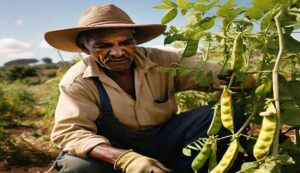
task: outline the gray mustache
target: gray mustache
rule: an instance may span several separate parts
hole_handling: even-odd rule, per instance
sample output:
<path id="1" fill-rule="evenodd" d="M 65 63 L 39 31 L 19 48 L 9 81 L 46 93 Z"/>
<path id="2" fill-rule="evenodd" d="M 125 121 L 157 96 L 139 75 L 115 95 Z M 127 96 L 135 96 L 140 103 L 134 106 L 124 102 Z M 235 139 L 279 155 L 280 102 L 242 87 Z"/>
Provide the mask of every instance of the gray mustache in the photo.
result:
<path id="1" fill-rule="evenodd" d="M 117 58 L 113 56 L 110 55 L 102 62 L 107 63 L 105 62 L 110 61 L 116 59 L 131 59 L 129 57 L 124 55 L 120 57 Z"/>

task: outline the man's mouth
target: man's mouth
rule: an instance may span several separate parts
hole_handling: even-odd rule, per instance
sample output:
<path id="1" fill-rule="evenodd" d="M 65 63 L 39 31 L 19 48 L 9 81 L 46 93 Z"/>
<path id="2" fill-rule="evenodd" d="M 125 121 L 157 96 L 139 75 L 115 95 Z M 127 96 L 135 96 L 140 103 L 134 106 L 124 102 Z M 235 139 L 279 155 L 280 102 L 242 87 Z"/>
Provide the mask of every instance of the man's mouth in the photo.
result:
<path id="1" fill-rule="evenodd" d="M 111 56 L 108 57 L 108 58 L 104 60 L 104 63 L 122 63 L 127 61 L 131 61 L 130 60 L 129 58 L 124 56 L 119 58 L 115 58 Z"/>

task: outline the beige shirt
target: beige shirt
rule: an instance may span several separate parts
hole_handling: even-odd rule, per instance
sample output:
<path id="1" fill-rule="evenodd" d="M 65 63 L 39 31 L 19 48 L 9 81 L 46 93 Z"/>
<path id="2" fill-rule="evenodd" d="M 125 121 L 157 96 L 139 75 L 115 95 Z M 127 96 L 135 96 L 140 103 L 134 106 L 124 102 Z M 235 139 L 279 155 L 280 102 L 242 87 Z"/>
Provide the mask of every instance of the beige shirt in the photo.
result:
<path id="1" fill-rule="evenodd" d="M 93 81 L 90 77 L 99 77 L 110 99 L 114 116 L 122 123 L 128 127 L 134 129 L 147 129 L 165 122 L 176 114 L 177 108 L 175 98 L 175 93 L 179 91 L 195 89 L 195 83 L 189 80 L 190 75 L 178 75 L 172 76 L 167 73 L 158 72 L 157 67 L 171 67 L 172 63 L 177 63 L 180 58 L 176 52 L 168 52 L 152 48 L 145 48 L 139 47 L 134 57 L 134 62 L 136 66 L 134 72 L 136 99 L 134 99 L 123 90 L 99 68 L 91 58 L 87 58 L 72 66 L 64 76 L 59 85 L 60 95 L 55 114 L 55 124 L 51 136 L 53 143 L 70 154 L 77 155 L 85 157 L 88 152 L 97 145 L 103 143 L 109 143 L 109 140 L 102 136 L 96 135 L 97 129 L 94 121 L 101 115 L 100 98 L 97 88 Z M 192 58 L 183 62 L 184 65 L 193 66 L 198 63 Z M 202 64 L 203 68 L 217 70 L 216 66 L 212 67 Z"/>

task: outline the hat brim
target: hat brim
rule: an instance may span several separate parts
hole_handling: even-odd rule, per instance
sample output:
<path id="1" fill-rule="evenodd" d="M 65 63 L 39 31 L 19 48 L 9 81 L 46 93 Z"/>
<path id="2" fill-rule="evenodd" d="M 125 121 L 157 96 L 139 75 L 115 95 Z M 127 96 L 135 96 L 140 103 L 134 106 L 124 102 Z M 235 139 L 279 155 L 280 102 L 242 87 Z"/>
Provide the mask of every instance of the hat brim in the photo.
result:
<path id="1" fill-rule="evenodd" d="M 45 34 L 45 40 L 52 46 L 57 49 L 65 51 L 74 52 L 82 52 L 82 50 L 77 46 L 75 42 L 77 37 L 80 32 L 85 31 L 104 28 L 134 28 L 135 30 L 135 38 L 137 42 L 137 44 L 141 44 L 151 40 L 157 37 L 162 34 L 165 30 L 166 29 L 166 25 L 160 24 L 150 24 L 146 25 L 130 24 L 108 24 L 110 25 L 105 25 L 89 27 L 83 27 L 71 28 L 59 30 L 50 31 L 46 33 Z"/>

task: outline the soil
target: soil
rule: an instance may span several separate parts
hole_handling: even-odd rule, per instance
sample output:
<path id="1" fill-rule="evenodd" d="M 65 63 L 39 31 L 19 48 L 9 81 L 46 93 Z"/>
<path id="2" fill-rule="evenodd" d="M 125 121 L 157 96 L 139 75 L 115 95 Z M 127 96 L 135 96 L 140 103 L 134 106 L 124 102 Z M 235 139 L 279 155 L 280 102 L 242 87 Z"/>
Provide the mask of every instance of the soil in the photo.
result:
<path id="1" fill-rule="evenodd" d="M 50 143 L 49 136 L 45 134 L 45 129 L 30 127 L 18 126 L 18 127 L 7 129 L 11 134 L 10 138 L 11 138 L 10 142 L 5 146 L 4 157 L 5 159 L 0 161 L 0 173 L 41 173 L 45 172 L 50 169 L 56 156 L 57 149 L 53 148 Z M 49 171 L 49 173 L 55 173 L 54 169 L 53 171 Z M 2 158 L 3 156 L 1 152 Z"/>

